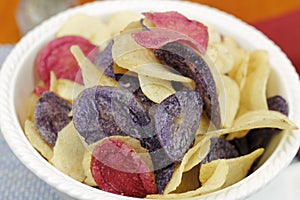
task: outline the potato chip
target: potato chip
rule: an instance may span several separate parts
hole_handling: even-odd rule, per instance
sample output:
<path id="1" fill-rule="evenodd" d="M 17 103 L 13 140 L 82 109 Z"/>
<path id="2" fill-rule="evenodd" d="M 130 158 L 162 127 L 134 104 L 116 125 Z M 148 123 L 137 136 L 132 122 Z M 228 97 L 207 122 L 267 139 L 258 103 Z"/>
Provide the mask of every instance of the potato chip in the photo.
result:
<path id="1" fill-rule="evenodd" d="M 156 103 L 159 103 L 169 96 L 176 93 L 174 92 L 176 92 L 172 86 L 170 81 L 160 79 L 142 75 L 141 74 L 138 76 L 141 88 L 144 94 L 151 100 Z"/>
<path id="2" fill-rule="evenodd" d="M 34 113 L 35 107 L 38 101 L 39 97 L 39 96 L 34 93 L 32 93 L 29 97 L 26 102 L 26 119 L 31 120 L 29 121 L 33 121 L 34 119 Z"/>
<path id="3" fill-rule="evenodd" d="M 43 140 L 38 132 L 35 127 L 33 122 L 29 120 L 26 120 L 25 123 L 24 130 L 27 137 L 32 146 L 39 152 L 40 152 L 42 156 L 43 156 L 48 160 L 50 160 L 51 159 L 53 155 L 53 151 L 51 147 Z"/>
<path id="4" fill-rule="evenodd" d="M 223 83 L 223 89 L 220 90 L 218 98 L 220 103 L 221 118 L 222 124 L 223 127 L 228 128 L 232 126 L 234 120 L 237 113 L 239 107 L 240 95 L 240 91 L 238 86 L 235 81 L 233 81 L 230 77 L 223 75 L 221 76 Z"/>
<path id="5" fill-rule="evenodd" d="M 257 50 L 251 53 L 249 63 L 247 76 L 245 84 L 241 92 L 241 101 L 240 103 L 241 109 L 239 112 L 238 116 L 242 114 L 248 110 L 268 110 L 267 99 L 266 95 L 268 78 L 269 77 L 270 69 L 268 54 L 265 50 Z"/>
<path id="6" fill-rule="evenodd" d="M 91 158 L 92 156 L 90 151 L 85 151 L 82 161 L 82 165 L 85 177 L 84 181 L 82 182 L 90 186 L 97 186 L 97 185 L 92 175 L 90 168 L 91 162 Z"/>
<path id="7" fill-rule="evenodd" d="M 105 42 L 106 42 L 111 38 L 112 34 L 111 29 L 106 24 L 96 17 L 80 13 L 69 17 L 69 18 L 60 29 L 55 36 L 60 37 L 68 35 L 74 35 L 81 36 L 87 39 L 96 45 L 101 45 Z"/>
<path id="8" fill-rule="evenodd" d="M 49 90 L 55 93 L 59 96 L 68 101 L 72 103 L 73 101 L 79 94 L 84 88 L 82 85 L 70 80 L 61 78 L 62 79 L 57 79 L 55 73 L 52 71 L 51 70 L 50 77 L 50 88 Z"/>
<path id="9" fill-rule="evenodd" d="M 110 30 L 113 35 L 120 33 L 120 31 L 124 30 L 127 26 L 129 24 L 132 22 L 137 21 L 141 19 L 141 15 L 135 12 L 129 11 L 120 11 L 111 15 L 108 22 L 108 26 Z"/>
<path id="10" fill-rule="evenodd" d="M 201 165 L 200 172 L 200 181 L 205 184 L 209 179 L 212 169 L 216 169 L 214 171 L 214 174 L 220 162 L 226 162 L 229 168 L 225 183 L 222 185 L 220 189 L 223 188 L 227 187 L 241 180 L 247 176 L 249 171 L 255 160 L 263 154 L 264 150 L 263 148 L 260 148 L 249 154 L 236 158 L 226 159 L 222 159 L 216 160 L 206 164 Z"/>
<path id="11" fill-rule="evenodd" d="M 97 85 L 114 86 L 118 86 L 118 83 L 114 80 L 108 77 L 101 71 L 87 58 L 85 56 L 82 52 L 79 46 L 72 46 L 71 49 L 72 54 L 73 54 L 77 61 L 82 71 L 82 74 L 84 82 L 86 88 L 91 87 Z"/>
<path id="12" fill-rule="evenodd" d="M 248 69 L 248 66 L 250 57 L 250 53 L 246 51 L 239 50 L 238 49 L 236 54 L 238 54 L 242 57 L 239 63 L 236 64 L 233 69 L 229 72 L 229 76 L 234 80 L 236 81 L 239 86 L 239 87 L 241 91 L 244 87 L 246 81 Z"/>
<path id="13" fill-rule="evenodd" d="M 72 120 L 69 124 L 58 133 L 58 137 L 55 145 L 53 149 L 53 156 L 50 160 L 54 167 L 73 178 L 81 182 L 83 182 L 85 178 L 85 174 L 82 165 L 84 154 L 86 150 L 83 145 L 74 126 L 73 122 Z"/>
<path id="14" fill-rule="evenodd" d="M 174 70 L 171 71 L 171 68 L 164 65 L 160 63 L 160 62 L 155 56 L 152 51 L 138 45 L 132 37 L 130 33 L 125 33 L 114 38 L 114 44 L 112 50 L 112 54 L 113 58 L 117 65 L 121 67 L 137 73 L 153 77 L 162 79 L 188 83 L 194 83 L 191 79 L 174 72 Z"/>
<path id="15" fill-rule="evenodd" d="M 212 43 L 214 44 L 209 44 L 207 51 L 207 55 L 212 61 L 217 69 L 221 74 L 225 74 L 231 71 L 234 65 L 234 60 L 232 55 L 228 48 L 223 44 L 221 43 Z"/>
<path id="16" fill-rule="evenodd" d="M 276 111 L 266 110 L 260 110 L 256 111 L 250 111 L 237 118 L 234 122 L 232 127 L 230 128 L 225 129 L 221 129 L 214 131 L 209 132 L 208 134 L 213 135 L 220 135 L 229 134 L 226 139 L 231 140 L 235 138 L 240 138 L 244 136 L 248 133 L 249 130 L 259 128 L 269 128 L 288 129 L 293 130 L 297 129 L 297 126 L 286 116 Z"/>
<path id="17" fill-rule="evenodd" d="M 202 183 L 202 186 L 196 189 L 181 193 L 175 193 L 159 195 L 148 195 L 147 198 L 152 199 L 179 199 L 188 198 L 212 192 L 217 190 L 221 188 L 225 183 L 227 176 L 229 172 L 229 167 L 225 160 L 221 160 L 214 166 L 210 167 L 206 167 L 203 171 L 210 175 L 204 183 Z"/>
<path id="18" fill-rule="evenodd" d="M 180 164 L 176 166 L 171 179 L 169 183 L 165 186 L 164 194 L 168 194 L 176 190 L 179 185 L 180 185 L 183 173 L 190 170 L 195 166 L 201 162 L 209 152 L 210 148 L 210 137 L 206 136 L 203 136 L 201 140 L 191 148 L 188 151 L 184 156 Z"/>

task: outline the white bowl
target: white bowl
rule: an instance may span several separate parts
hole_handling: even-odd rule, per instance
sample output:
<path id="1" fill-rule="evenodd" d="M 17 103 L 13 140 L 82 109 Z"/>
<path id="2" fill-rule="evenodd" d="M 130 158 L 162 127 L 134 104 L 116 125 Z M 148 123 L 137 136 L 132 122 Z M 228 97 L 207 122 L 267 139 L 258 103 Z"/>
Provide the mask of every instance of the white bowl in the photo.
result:
<path id="1" fill-rule="evenodd" d="M 46 161 L 31 145 L 26 138 L 22 129 L 22 122 L 24 122 L 25 114 L 24 104 L 26 99 L 33 90 L 35 83 L 33 64 L 38 50 L 52 38 L 53 38 L 58 29 L 70 15 L 80 12 L 105 18 L 115 12 L 123 10 L 132 10 L 140 12 L 145 11 L 168 11 L 175 10 L 180 12 L 190 18 L 204 21 L 214 25 L 217 30 L 224 34 L 232 35 L 243 48 L 252 50 L 255 49 L 263 49 L 269 52 L 272 71 L 268 86 L 268 95 L 279 94 L 287 100 L 290 110 L 289 118 L 299 126 L 300 124 L 300 89 L 299 78 L 294 68 L 283 52 L 271 41 L 261 33 L 243 22 L 225 13 L 209 7 L 187 2 L 177 1 L 155 1 L 147 0 L 143 1 L 137 0 L 134 1 L 110 1 L 96 2 L 72 9 L 66 11 L 55 16 L 42 24 L 29 33 L 18 43 L 5 62 L 1 71 L 0 98 L 1 127 L 4 137 L 14 153 L 31 171 L 66 197 L 89 200 L 100 199 L 135 199 L 105 192 L 88 186 L 78 182 L 57 170 Z M 259 169 L 243 180 L 225 189 L 209 194 L 191 199 L 243 199 L 263 187 L 283 169 L 288 165 L 293 158 L 299 146 L 299 131 L 295 131 L 288 133 L 281 133 L 272 143 L 269 147 L 265 155 L 264 162 Z"/>

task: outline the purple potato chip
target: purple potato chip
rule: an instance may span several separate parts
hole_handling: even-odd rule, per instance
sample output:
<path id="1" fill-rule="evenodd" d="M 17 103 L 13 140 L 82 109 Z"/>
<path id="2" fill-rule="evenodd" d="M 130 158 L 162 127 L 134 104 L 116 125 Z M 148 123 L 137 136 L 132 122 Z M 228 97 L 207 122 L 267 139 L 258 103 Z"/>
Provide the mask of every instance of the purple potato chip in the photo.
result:
<path id="1" fill-rule="evenodd" d="M 285 99 L 282 97 L 278 95 L 276 96 L 274 96 L 267 99 L 267 102 L 269 110 L 274 110 L 279 112 L 287 116 L 288 114 L 288 105 Z"/>
<path id="2" fill-rule="evenodd" d="M 137 139 L 144 138 L 146 134 L 144 128 L 150 123 L 150 119 L 140 102 L 127 90 L 120 88 L 104 86 L 94 86 L 94 87 L 85 89 L 74 101 L 73 110 L 73 119 L 75 127 L 81 136 L 85 138 L 85 140 L 89 145 L 103 138 L 114 135 L 129 136 L 133 137 Z"/>
<path id="3" fill-rule="evenodd" d="M 234 145 L 233 145 L 228 141 L 222 138 L 212 138 L 211 140 L 211 144 L 210 151 L 203 161 L 200 163 L 204 164 L 210 162 L 214 160 L 221 159 L 227 159 L 239 157 L 240 155 L 238 151 Z"/>
<path id="4" fill-rule="evenodd" d="M 94 64 L 102 71 L 104 71 L 104 74 L 109 77 L 115 80 L 114 67 L 113 69 L 114 62 L 112 56 L 112 48 L 114 41 L 112 40 L 108 45 L 102 52 L 98 53 L 96 53 L 94 60 Z"/>
<path id="5" fill-rule="evenodd" d="M 163 194 L 164 190 L 166 186 L 169 182 L 171 179 L 175 168 L 175 164 L 173 163 L 168 166 L 159 170 L 157 170 L 155 174 L 156 174 L 156 180 L 157 190 L 158 194 Z"/>
<path id="6" fill-rule="evenodd" d="M 216 127 L 216 128 L 220 128 L 221 122 L 219 103 L 216 89 L 216 85 L 211 72 L 208 65 L 202 57 L 195 51 L 190 47 L 189 47 L 177 42 L 173 42 L 163 46 L 162 48 L 154 50 L 154 54 L 163 62 L 172 67 L 176 70 L 183 75 L 188 77 L 194 80 L 196 84 L 196 89 L 200 94 L 203 100 L 204 104 L 204 109 L 207 115 Z"/>
<path id="7" fill-rule="evenodd" d="M 203 103 L 201 98 L 198 92 L 189 90 L 191 91 L 180 91 L 170 96 L 161 102 L 158 106 L 155 113 L 155 126 L 159 141 L 171 160 L 174 161 L 180 161 L 193 142 L 200 120 L 202 111 Z"/>
<path id="8" fill-rule="evenodd" d="M 66 126 L 71 120 L 69 114 L 72 108 L 71 104 L 54 93 L 49 91 L 45 91 L 42 95 L 38 101 L 34 113 L 34 124 L 42 138 L 45 141 L 52 147 L 55 145 L 57 137 L 58 132 Z"/>

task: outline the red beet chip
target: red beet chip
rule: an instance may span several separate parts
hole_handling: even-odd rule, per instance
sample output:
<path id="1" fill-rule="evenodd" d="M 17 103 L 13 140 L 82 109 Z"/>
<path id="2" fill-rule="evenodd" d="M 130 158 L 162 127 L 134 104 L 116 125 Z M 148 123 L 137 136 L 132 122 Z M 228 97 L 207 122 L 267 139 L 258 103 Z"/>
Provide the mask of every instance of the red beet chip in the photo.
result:
<path id="1" fill-rule="evenodd" d="M 126 143 L 116 138 L 105 138 L 94 148 L 91 163 L 91 170 L 93 177 L 99 188 L 105 191 L 113 193 L 127 196 L 143 198 L 148 194 L 153 194 L 158 192 L 156 187 L 153 173 L 150 168 L 134 149 Z"/>
<path id="2" fill-rule="evenodd" d="M 70 51 L 70 47 L 73 45 L 78 45 L 82 50 L 86 56 L 93 50 L 96 46 L 91 43 L 87 40 L 79 36 L 65 36 L 53 40 L 48 43 L 39 53 L 36 60 L 36 65 L 39 76 L 41 80 L 48 84 L 50 80 L 50 72 L 53 71 L 57 78 L 62 78 L 67 79 L 81 83 L 83 82 L 82 77 L 79 66 L 78 66 L 77 62 Z"/>
<path id="3" fill-rule="evenodd" d="M 181 14 L 177 12 L 173 11 L 169 12 L 151 12 L 143 13 L 144 16 L 153 23 L 155 27 L 175 30 L 188 36 L 196 41 L 202 48 L 202 49 L 201 53 L 205 54 L 207 48 L 208 42 L 208 31 L 206 26 L 199 22 L 194 20 L 190 20 Z"/>

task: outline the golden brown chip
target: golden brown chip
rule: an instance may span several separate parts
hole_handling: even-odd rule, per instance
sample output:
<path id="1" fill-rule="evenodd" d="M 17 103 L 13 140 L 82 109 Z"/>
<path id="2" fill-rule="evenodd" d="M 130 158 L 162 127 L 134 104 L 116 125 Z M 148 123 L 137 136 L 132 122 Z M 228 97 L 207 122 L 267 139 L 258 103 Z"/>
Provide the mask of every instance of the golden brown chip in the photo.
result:
<path id="1" fill-rule="evenodd" d="M 53 156 L 50 161 L 53 165 L 55 167 L 59 170 L 73 178 L 81 182 L 85 181 L 85 174 L 82 165 L 82 163 L 86 150 L 82 143 L 74 126 L 73 121 L 71 121 L 68 125 L 59 132 L 56 143 L 53 149 Z"/>
<path id="2" fill-rule="evenodd" d="M 42 156 L 43 156 L 48 160 L 50 160 L 51 159 L 53 155 L 53 151 L 51 147 L 43 140 L 37 130 L 36 130 L 33 122 L 29 120 L 27 120 L 26 119 L 24 128 L 25 134 L 27 137 L 32 146 L 39 152 L 40 152 Z"/>
<path id="3" fill-rule="evenodd" d="M 99 19 L 97 17 L 88 15 L 82 13 L 81 15 L 81 13 L 69 17 L 69 18 L 60 29 L 55 36 L 60 37 L 68 35 L 75 35 L 83 37 L 87 39 L 96 45 L 101 45 L 106 42 L 111 38 L 112 34 L 112 33 L 108 25 L 107 25 Z"/>

